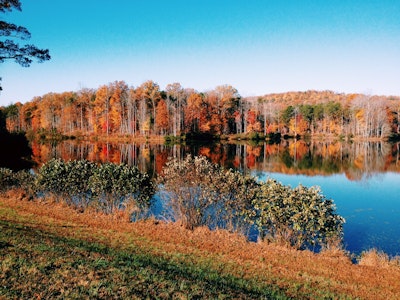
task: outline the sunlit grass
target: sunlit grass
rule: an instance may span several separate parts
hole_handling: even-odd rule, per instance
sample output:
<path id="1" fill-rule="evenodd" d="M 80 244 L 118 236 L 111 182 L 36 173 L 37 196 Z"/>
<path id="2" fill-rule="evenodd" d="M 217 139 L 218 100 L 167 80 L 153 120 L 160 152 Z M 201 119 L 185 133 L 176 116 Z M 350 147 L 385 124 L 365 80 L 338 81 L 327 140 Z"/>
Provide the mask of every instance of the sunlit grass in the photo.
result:
<path id="1" fill-rule="evenodd" d="M 400 294 L 400 268 L 394 265 L 373 267 L 353 264 L 343 251 L 329 249 L 318 255 L 309 251 L 299 251 L 266 243 L 248 243 L 244 237 L 221 230 L 211 231 L 206 228 L 186 230 L 178 224 L 149 221 L 134 223 L 116 219 L 112 216 L 93 212 L 81 213 L 61 204 L 0 198 L 0 298 L 64 298 L 173 299 L 226 299 L 249 298 L 346 299 L 398 299 Z"/>
<path id="2" fill-rule="evenodd" d="M 139 251 L 129 251 L 95 242 L 89 242 L 84 240 L 65 237 L 34 228 L 35 224 L 31 227 L 8 221 L 0 221 L 0 254 L 1 260 L 0 295 L 9 298 L 87 298 L 159 298 L 168 299 L 217 298 L 221 299 L 270 297 L 285 299 L 282 295 L 266 286 L 253 281 L 235 277 L 227 274 L 222 274 L 201 264 L 191 265 L 179 261 L 179 256 L 169 259 Z"/>

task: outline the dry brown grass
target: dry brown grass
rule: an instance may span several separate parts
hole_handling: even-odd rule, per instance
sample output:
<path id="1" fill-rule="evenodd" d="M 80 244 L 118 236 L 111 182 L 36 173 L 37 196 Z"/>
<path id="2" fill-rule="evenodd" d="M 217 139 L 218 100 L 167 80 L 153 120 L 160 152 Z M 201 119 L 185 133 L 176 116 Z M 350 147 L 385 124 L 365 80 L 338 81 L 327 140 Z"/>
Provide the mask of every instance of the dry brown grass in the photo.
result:
<path id="1" fill-rule="evenodd" d="M 372 249 L 370 250 L 362 253 L 361 257 L 359 261 L 359 265 L 363 266 L 367 266 L 379 268 L 400 267 L 400 257 L 396 256 L 397 257 L 390 258 L 386 253 L 378 251 L 377 249 Z"/>
<path id="2" fill-rule="evenodd" d="M 0 199 L 0 206 L 12 208 L 20 215 L 33 215 L 38 221 L 33 226 L 56 231 L 72 237 L 76 237 L 103 242 L 116 247 L 142 247 L 156 255 L 168 257 L 179 252 L 183 260 L 191 260 L 195 257 L 200 260 L 209 260 L 212 268 L 245 278 L 254 278 L 263 282 L 280 286 L 288 291 L 289 296 L 310 295 L 305 298 L 318 298 L 318 291 L 324 291 L 323 295 L 329 292 L 339 295 L 347 295 L 351 297 L 365 299 L 400 299 L 400 267 L 396 264 L 371 263 L 373 254 L 361 259 L 360 264 L 352 264 L 347 254 L 338 248 L 329 249 L 317 254 L 307 251 L 299 251 L 266 243 L 250 243 L 243 237 L 221 230 L 211 231 L 206 228 L 199 228 L 193 231 L 187 230 L 175 223 L 167 223 L 150 220 L 130 223 L 124 218 L 117 219 L 110 216 L 92 212 L 80 213 L 62 204 L 33 201 L 16 200 L 16 195 L 9 195 Z M 77 229 L 72 231 L 64 225 L 72 226 Z"/>

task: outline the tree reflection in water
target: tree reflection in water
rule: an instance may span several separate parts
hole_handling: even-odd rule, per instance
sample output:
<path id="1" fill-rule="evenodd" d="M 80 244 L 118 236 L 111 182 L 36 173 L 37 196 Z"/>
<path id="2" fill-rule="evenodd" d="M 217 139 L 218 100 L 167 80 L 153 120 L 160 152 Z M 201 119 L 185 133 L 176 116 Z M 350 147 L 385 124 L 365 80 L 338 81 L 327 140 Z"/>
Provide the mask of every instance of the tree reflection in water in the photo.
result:
<path id="1" fill-rule="evenodd" d="M 205 156 L 213 162 L 229 168 L 238 169 L 245 172 L 254 171 L 259 171 L 289 174 L 300 174 L 309 176 L 320 175 L 330 175 L 344 173 L 349 180 L 360 180 L 368 178 L 371 174 L 389 172 L 400 172 L 400 164 L 399 143 L 393 144 L 382 142 L 355 142 L 349 143 L 334 141 L 320 141 L 286 140 L 279 144 L 255 143 L 224 143 L 181 145 L 172 145 L 137 143 L 118 143 L 65 141 L 58 144 L 42 144 L 32 143 L 33 159 L 39 165 L 53 158 L 60 158 L 66 161 L 76 159 L 87 159 L 91 161 L 102 162 L 126 163 L 137 166 L 140 170 L 148 172 L 152 176 L 156 176 L 162 169 L 169 157 L 179 158 L 183 159 L 188 154 Z"/>

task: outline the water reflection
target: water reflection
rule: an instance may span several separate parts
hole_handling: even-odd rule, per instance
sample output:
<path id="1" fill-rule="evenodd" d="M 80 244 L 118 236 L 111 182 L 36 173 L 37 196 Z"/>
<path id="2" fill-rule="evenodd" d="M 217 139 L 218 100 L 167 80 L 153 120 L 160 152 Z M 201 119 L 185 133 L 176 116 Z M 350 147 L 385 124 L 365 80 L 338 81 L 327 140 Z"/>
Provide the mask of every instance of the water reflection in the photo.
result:
<path id="1" fill-rule="evenodd" d="M 104 162 L 109 161 L 117 163 L 125 162 L 129 165 L 134 165 L 154 176 L 159 173 L 169 157 L 182 158 L 189 154 L 206 156 L 213 162 L 229 168 L 239 169 L 246 172 L 255 171 L 263 172 L 267 171 L 286 174 L 298 174 L 310 176 L 322 175 L 345 174 L 349 180 L 360 181 L 369 177 L 373 174 L 388 172 L 400 172 L 400 143 L 394 144 L 382 142 L 358 142 L 350 143 L 315 141 L 306 142 L 289 140 L 278 144 L 256 143 L 217 143 L 205 145 L 198 144 L 190 145 L 171 145 L 140 143 L 111 143 L 101 142 L 95 143 L 71 141 L 67 141 L 57 144 L 46 144 L 32 143 L 33 160 L 40 165 L 52 158 L 62 158 L 63 160 L 86 159 L 97 162 Z"/>

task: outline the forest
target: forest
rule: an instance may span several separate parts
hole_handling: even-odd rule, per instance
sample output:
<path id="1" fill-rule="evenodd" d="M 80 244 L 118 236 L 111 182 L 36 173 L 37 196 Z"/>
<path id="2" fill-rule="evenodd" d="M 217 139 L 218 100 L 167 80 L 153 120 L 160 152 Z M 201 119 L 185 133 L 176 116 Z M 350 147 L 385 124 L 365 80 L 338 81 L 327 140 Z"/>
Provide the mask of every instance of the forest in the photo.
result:
<path id="1" fill-rule="evenodd" d="M 199 92 L 191 88 L 183 88 L 180 83 L 169 84 L 163 91 L 155 81 L 149 80 L 136 87 L 129 86 L 125 81 L 117 81 L 101 86 L 96 89 L 83 88 L 75 92 L 50 93 L 36 97 L 24 104 L 17 103 L 1 108 L 9 132 L 32 132 L 42 134 L 59 134 L 67 136 L 108 136 L 113 137 L 178 136 L 202 134 L 220 137 L 226 135 L 230 135 L 239 139 L 253 137 L 264 138 L 276 133 L 288 137 L 311 136 L 337 137 L 343 139 L 384 139 L 398 136 L 400 132 L 400 97 L 374 96 L 359 94 L 346 94 L 323 91 L 290 92 L 254 97 L 241 97 L 237 89 L 229 85 L 222 85 L 205 92 Z"/>

